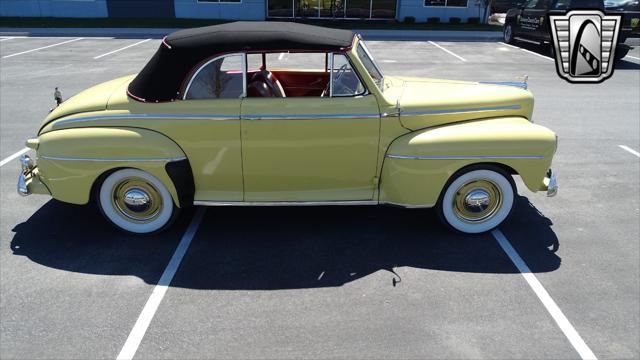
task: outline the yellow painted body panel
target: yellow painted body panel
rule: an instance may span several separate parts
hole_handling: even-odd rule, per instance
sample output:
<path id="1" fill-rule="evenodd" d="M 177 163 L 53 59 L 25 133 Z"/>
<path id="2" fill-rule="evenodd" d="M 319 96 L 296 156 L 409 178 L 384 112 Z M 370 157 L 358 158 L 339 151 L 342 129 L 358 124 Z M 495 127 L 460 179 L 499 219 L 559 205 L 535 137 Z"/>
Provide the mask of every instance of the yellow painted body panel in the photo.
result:
<path id="1" fill-rule="evenodd" d="M 123 84 L 128 84 L 135 76 L 130 75 L 105 82 L 91 87 L 69 98 L 56 108 L 44 119 L 43 124 L 50 122 L 51 120 L 59 118 L 66 115 L 79 113 L 105 110 L 110 97 L 117 90 L 121 88 Z"/>
<path id="2" fill-rule="evenodd" d="M 43 183 L 39 173 L 39 169 L 35 167 L 30 173 L 25 176 L 25 185 L 29 190 L 31 194 L 50 195 L 51 197 L 51 193 L 44 183 Z"/>
<path id="3" fill-rule="evenodd" d="M 381 176 L 380 202 L 416 206 L 434 206 L 448 179 L 457 171 L 466 166 L 479 163 L 489 163 L 505 165 L 515 170 L 522 178 L 526 186 L 532 191 L 539 191 L 555 151 L 555 134 L 544 127 L 530 123 L 526 119 L 510 117 L 475 121 L 416 131 L 396 139 L 389 148 Z M 414 157 L 408 159 L 388 157 L 396 155 Z M 524 158 L 537 156 L 541 158 Z"/>
<path id="4" fill-rule="evenodd" d="M 414 130 L 450 123 L 477 119 L 510 116 L 521 116 L 531 120 L 533 108 L 533 96 L 530 91 L 512 86 L 496 85 L 433 79 L 422 79 L 397 77 L 388 79 L 392 85 L 389 93 L 396 92 L 397 100 L 401 110 L 401 123 L 407 128 Z"/>
<path id="5" fill-rule="evenodd" d="M 311 201 L 334 200 L 372 200 L 374 195 L 380 125 L 378 105 L 374 95 L 352 98 L 323 98 L 319 97 L 270 99 L 266 98 L 248 98 L 243 100 L 242 113 L 243 170 L 244 170 L 245 201 Z M 268 118 L 272 115 L 292 115 L 292 118 Z M 265 117 L 261 119 L 244 119 L 254 114 Z M 332 114 L 345 115 L 349 118 L 331 118 Z M 319 116 L 316 118 L 304 118 L 305 115 Z"/>
<path id="6" fill-rule="evenodd" d="M 109 102 L 107 111 L 75 114 L 45 125 L 41 132 L 63 129 L 91 126 L 96 127 L 132 127 L 149 129 L 162 134 L 174 141 L 182 150 L 189 160 L 192 169 L 196 192 L 194 196 L 195 200 L 243 201 L 239 110 L 241 99 L 222 99 L 178 101 L 165 103 L 142 103 L 129 98 L 126 94 L 126 83 L 115 91 Z"/>
<path id="7" fill-rule="evenodd" d="M 350 50 L 348 55 L 369 91 L 367 96 L 326 98 L 316 97 L 221 99 L 177 101 L 164 103 L 142 103 L 127 97 L 126 89 L 133 76 L 118 79 L 95 86 L 66 101 L 46 118 L 39 133 L 38 154 L 38 170 L 42 181 L 56 199 L 77 204 L 87 203 L 93 183 L 103 172 L 120 167 L 131 167 L 147 171 L 165 182 L 178 205 L 177 193 L 161 161 L 108 161 L 48 160 L 43 157 L 100 158 L 187 157 L 193 172 L 196 201 L 242 202 L 370 200 L 416 206 L 433 206 L 448 178 L 462 167 L 475 163 L 492 162 L 511 167 L 521 175 L 527 187 L 535 192 L 540 188 L 555 150 L 555 135 L 545 128 L 531 123 L 533 100 L 531 92 L 514 87 L 432 79 L 385 77 L 384 92 L 378 89 L 354 51 Z M 451 159 L 425 160 L 388 158 L 388 154 L 410 156 L 488 156 L 541 155 L 542 159 Z"/>
<path id="8" fill-rule="evenodd" d="M 93 184 L 99 176 L 112 169 L 134 167 L 148 172 L 165 183 L 177 205 L 179 205 L 177 192 L 165 170 L 165 166 L 170 159 L 183 158 L 184 154 L 177 145 L 163 135 L 147 130 L 131 128 L 79 128 L 49 132 L 40 136 L 37 158 L 39 178 L 50 190 L 53 197 L 69 203 L 84 204 L 88 202 Z"/>

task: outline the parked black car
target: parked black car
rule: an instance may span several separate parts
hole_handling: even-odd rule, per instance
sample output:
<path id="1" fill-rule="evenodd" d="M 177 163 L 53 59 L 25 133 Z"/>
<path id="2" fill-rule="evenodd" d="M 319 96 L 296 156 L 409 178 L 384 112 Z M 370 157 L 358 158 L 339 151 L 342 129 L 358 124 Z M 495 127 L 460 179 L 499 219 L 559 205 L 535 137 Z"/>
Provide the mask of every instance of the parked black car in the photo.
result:
<path id="1" fill-rule="evenodd" d="M 491 13 L 505 13 L 510 9 L 518 6 L 518 0 L 493 0 L 491 4 Z"/>
<path id="2" fill-rule="evenodd" d="M 620 33 L 620 42 L 624 42 L 627 38 L 634 37 L 640 37 L 640 0 L 605 0 L 604 5 L 607 14 L 611 14 L 622 13 L 623 17 Z"/>
<path id="3" fill-rule="evenodd" d="M 553 58 L 554 47 L 551 44 L 552 40 L 548 17 L 548 12 L 566 12 L 572 9 L 595 9 L 600 10 L 608 14 L 620 12 L 622 10 L 610 11 L 605 8 L 605 4 L 603 0 L 529 0 L 524 3 L 519 3 L 517 7 L 508 10 L 506 15 L 504 28 L 503 30 L 504 42 L 509 43 L 516 41 L 522 41 L 536 44 L 546 46 L 550 54 Z M 632 23 L 638 23 L 624 13 L 624 17 L 615 54 L 616 60 L 623 58 L 629 52 L 630 46 L 623 44 L 626 38 L 632 36 Z M 608 2 L 612 2 L 616 1 L 620 2 L 629 1 L 634 2 L 637 7 L 639 0 L 605 0 Z M 629 26 L 624 26 L 625 22 L 628 22 Z M 637 34 L 637 24 L 635 30 Z"/>

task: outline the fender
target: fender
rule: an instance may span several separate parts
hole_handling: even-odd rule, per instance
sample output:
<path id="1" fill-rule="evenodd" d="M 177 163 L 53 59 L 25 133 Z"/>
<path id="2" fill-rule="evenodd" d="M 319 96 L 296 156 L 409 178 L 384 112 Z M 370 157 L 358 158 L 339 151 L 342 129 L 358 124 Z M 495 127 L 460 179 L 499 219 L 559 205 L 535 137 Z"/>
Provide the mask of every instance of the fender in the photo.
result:
<path id="1" fill-rule="evenodd" d="M 464 167 L 474 164 L 488 163 L 500 165 L 511 173 L 520 175 L 527 188 L 535 192 L 545 188 L 543 182 L 551 163 L 556 147 L 557 139 L 555 133 L 542 126 L 534 124 L 522 117 L 505 117 L 503 118 L 485 119 L 425 129 L 406 134 L 394 140 L 387 151 L 383 164 L 380 182 L 380 202 L 412 207 L 431 207 L 435 205 L 448 179 L 457 171 Z"/>
<path id="2" fill-rule="evenodd" d="M 118 168 L 136 168 L 150 173 L 165 184 L 177 206 L 186 205 L 180 201 L 189 198 L 179 194 L 172 180 L 177 175 L 168 173 L 168 164 L 186 161 L 186 156 L 178 145 L 164 135 L 154 131 L 136 128 L 97 128 L 71 128 L 47 132 L 39 136 L 38 157 L 37 163 L 40 179 L 49 189 L 53 197 L 61 201 L 76 204 L 85 204 L 89 201 L 94 184 L 100 176 Z M 192 173 L 187 176 L 192 179 Z"/>

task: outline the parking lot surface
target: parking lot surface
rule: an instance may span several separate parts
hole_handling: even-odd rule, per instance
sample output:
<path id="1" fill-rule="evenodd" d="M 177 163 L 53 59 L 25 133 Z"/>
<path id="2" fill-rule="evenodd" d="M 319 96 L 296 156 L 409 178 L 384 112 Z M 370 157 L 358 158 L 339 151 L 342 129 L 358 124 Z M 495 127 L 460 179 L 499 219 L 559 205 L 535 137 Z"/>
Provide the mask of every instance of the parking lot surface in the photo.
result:
<path id="1" fill-rule="evenodd" d="M 53 87 L 60 87 L 65 98 L 100 82 L 139 71 L 161 42 L 156 38 L 38 37 L 1 36 L 0 49 L 0 358 L 15 358 L 163 358 L 316 359 L 447 358 L 633 358 L 640 357 L 640 66 L 639 44 L 618 65 L 612 78 L 597 85 L 571 85 L 557 76 L 554 63 L 541 49 L 489 41 L 367 41 L 385 74 L 481 81 L 511 81 L 526 74 L 536 102 L 533 120 L 556 131 L 560 140 L 553 166 L 559 177 L 560 193 L 554 199 L 529 192 L 520 182 L 515 214 L 496 232 L 475 236 L 454 234 L 437 223 L 434 211 L 373 207 L 265 208 L 206 208 L 185 210 L 175 227 L 159 235 L 143 237 L 124 234 L 109 226 L 95 207 L 67 205 L 42 196 L 19 197 L 14 188 L 20 166 L 15 159 L 53 105 Z M 182 244 L 187 245 L 177 267 L 171 265 Z"/>

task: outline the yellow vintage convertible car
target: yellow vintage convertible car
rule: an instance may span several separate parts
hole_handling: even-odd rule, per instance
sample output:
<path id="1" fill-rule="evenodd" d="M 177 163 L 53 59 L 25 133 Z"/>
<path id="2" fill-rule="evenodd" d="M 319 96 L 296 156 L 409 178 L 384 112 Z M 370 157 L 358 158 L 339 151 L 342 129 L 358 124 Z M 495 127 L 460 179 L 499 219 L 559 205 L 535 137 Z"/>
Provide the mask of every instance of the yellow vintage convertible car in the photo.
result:
<path id="1" fill-rule="evenodd" d="M 46 194 L 66 203 L 85 204 L 95 200 L 105 217 L 118 227 L 132 233 L 153 233 L 169 226 L 182 208 L 190 206 L 281 205 L 396 205 L 409 208 L 436 207 L 438 215 L 450 228 L 467 233 L 483 233 L 501 224 L 513 209 L 516 190 L 512 175 L 519 175 L 528 189 L 554 195 L 558 188 L 550 166 L 558 143 L 555 133 L 532 122 L 533 96 L 525 87 L 501 83 L 484 83 L 384 76 L 360 36 L 350 31 L 279 22 L 238 22 L 178 31 L 164 38 L 156 53 L 139 74 L 108 81 L 81 92 L 52 111 L 42 123 L 37 137 L 27 141 L 27 146 L 38 153 L 35 161 L 24 155 L 17 188 L 21 195 Z"/>

